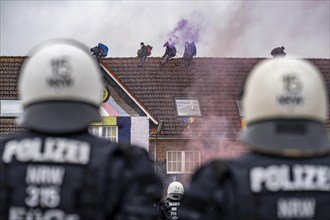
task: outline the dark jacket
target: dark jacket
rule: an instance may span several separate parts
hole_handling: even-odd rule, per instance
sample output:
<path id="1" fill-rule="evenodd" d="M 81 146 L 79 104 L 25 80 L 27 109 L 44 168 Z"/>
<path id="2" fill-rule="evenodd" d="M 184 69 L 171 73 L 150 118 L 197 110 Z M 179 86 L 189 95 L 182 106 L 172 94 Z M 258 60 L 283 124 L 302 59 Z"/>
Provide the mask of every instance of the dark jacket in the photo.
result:
<path id="1" fill-rule="evenodd" d="M 236 219 L 272 220 L 281 219 L 308 219 L 321 220 L 330 219 L 330 154 L 321 156 L 308 158 L 290 158 L 253 153 L 248 153 L 238 158 L 225 161 L 215 160 L 204 166 L 196 172 L 192 180 L 189 190 L 185 192 L 179 212 L 180 220 L 198 220 L 219 219 L 223 220 Z"/>
<path id="2" fill-rule="evenodd" d="M 157 207 L 159 215 L 158 219 L 161 220 L 175 220 L 179 219 L 177 215 L 177 212 L 180 206 L 180 201 L 175 201 L 168 198 L 165 199 L 160 201 L 157 205 Z"/>
<path id="3" fill-rule="evenodd" d="M 176 48 L 174 46 L 170 45 L 168 46 L 166 46 L 166 50 L 164 56 L 167 55 L 170 57 L 172 57 L 176 56 Z"/>
<path id="4" fill-rule="evenodd" d="M 161 197 L 162 188 L 160 179 L 154 174 L 152 163 L 145 150 L 134 146 L 113 144 L 105 140 L 91 135 L 86 131 L 80 133 L 58 136 L 43 134 L 29 131 L 21 135 L 0 140 L 0 219 L 27 219 L 27 216 L 45 220 L 52 219 L 78 219 L 82 220 L 105 219 L 144 219 L 157 219 L 157 213 L 152 205 Z"/>

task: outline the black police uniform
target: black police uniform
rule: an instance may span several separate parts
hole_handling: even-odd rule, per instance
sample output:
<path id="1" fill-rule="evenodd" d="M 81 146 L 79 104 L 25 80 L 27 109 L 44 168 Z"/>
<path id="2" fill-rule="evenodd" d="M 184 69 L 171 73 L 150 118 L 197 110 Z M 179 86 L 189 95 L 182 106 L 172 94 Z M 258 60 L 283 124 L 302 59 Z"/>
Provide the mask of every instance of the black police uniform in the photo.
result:
<path id="1" fill-rule="evenodd" d="M 179 212 L 179 218 L 188 220 L 227 219 L 275 219 L 308 219 L 321 220 L 330 219 L 330 155 L 326 154 L 319 156 L 300 158 L 289 158 L 257 153 L 248 153 L 238 158 L 225 161 L 215 160 L 199 169 L 193 177 L 189 190 L 184 195 Z"/>
<path id="2" fill-rule="evenodd" d="M 23 219 L 54 220 L 66 220 L 121 219 L 129 220 L 144 219 L 157 219 L 157 213 L 152 205 L 161 198 L 162 187 L 160 179 L 154 173 L 151 162 L 146 151 L 138 147 L 114 144 L 91 135 L 87 131 L 64 135 L 50 135 L 29 131 L 20 135 L 0 140 L 0 219 L 18 220 Z"/>
<path id="3" fill-rule="evenodd" d="M 169 198 L 165 198 L 167 199 L 162 200 L 157 204 L 159 213 L 159 219 L 162 220 L 177 220 L 178 218 L 178 213 L 177 213 L 180 206 L 180 201 L 176 200 L 172 200 Z"/>

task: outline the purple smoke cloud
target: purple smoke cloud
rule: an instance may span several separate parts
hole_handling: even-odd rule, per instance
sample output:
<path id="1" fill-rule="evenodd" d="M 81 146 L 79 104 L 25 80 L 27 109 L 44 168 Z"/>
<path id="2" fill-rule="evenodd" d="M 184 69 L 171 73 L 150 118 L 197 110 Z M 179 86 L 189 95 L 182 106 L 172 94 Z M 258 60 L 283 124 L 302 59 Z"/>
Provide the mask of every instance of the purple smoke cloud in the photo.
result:
<path id="1" fill-rule="evenodd" d="M 190 42 L 194 41 L 196 43 L 200 41 L 202 29 L 203 18 L 200 13 L 196 12 L 194 12 L 190 17 L 189 19 L 185 18 L 184 18 L 179 21 L 178 21 L 173 30 L 169 32 L 168 37 L 168 42 L 173 45 L 177 45 L 179 44 L 183 45 L 186 41 Z M 196 19 L 191 19 L 193 18 L 198 18 Z"/>

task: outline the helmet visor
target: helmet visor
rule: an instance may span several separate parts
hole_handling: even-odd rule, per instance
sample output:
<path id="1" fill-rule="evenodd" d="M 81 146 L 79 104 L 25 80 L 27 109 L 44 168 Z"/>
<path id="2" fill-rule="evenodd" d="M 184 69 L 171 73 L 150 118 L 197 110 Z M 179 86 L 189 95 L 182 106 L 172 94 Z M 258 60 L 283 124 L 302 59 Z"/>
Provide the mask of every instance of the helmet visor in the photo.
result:
<path id="1" fill-rule="evenodd" d="M 47 102 L 37 103 L 32 105 L 25 108 L 22 116 L 19 120 L 22 125 L 28 128 L 47 133 L 70 133 L 85 130 L 91 122 L 101 121 L 101 119 L 98 107 L 89 104 L 77 102 L 59 101 L 53 101 L 51 102 Z"/>
<path id="2" fill-rule="evenodd" d="M 181 194 L 175 193 L 171 193 L 170 195 L 169 193 L 167 197 L 172 200 L 176 201 L 180 201 L 182 199 L 183 195 Z"/>
<path id="3" fill-rule="evenodd" d="M 324 124 L 315 121 L 299 120 L 270 120 L 268 121 L 262 121 L 249 124 L 246 129 L 244 129 L 240 136 L 241 141 L 247 144 L 249 148 L 253 151 L 264 153 L 286 156 L 293 157 L 302 157 L 319 155 L 330 152 L 329 137 L 327 130 Z"/>

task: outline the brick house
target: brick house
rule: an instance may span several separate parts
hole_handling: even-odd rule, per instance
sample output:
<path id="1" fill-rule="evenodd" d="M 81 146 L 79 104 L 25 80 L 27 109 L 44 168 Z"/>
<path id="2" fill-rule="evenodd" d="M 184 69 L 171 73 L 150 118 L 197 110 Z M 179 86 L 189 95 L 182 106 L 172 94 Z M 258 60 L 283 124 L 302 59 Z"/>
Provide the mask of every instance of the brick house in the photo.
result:
<path id="1" fill-rule="evenodd" d="M 106 85 L 110 92 L 111 99 L 102 105 L 104 119 L 103 122 L 91 125 L 95 129 L 116 129 L 109 132 L 117 135 L 113 138 L 117 141 L 127 141 L 141 145 L 149 150 L 151 156 L 155 161 L 156 172 L 161 176 L 166 184 L 174 180 L 186 182 L 192 172 L 202 164 L 212 158 L 219 157 L 233 157 L 247 150 L 236 140 L 244 122 L 238 109 L 241 89 L 245 78 L 253 66 L 265 58 L 195 58 L 191 66 L 185 67 L 181 58 L 174 59 L 164 66 L 159 65 L 160 58 L 150 56 L 143 67 L 138 67 L 139 58 L 105 58 L 100 61 L 100 65 Z M 0 57 L 0 102 L 5 103 L 5 101 L 18 99 L 16 87 L 18 72 L 25 57 Z M 0 136 L 20 132 L 24 129 L 15 125 L 15 114 L 9 116 L 0 111 Z M 308 59 L 318 66 L 325 78 L 328 88 L 330 88 L 330 59 Z M 330 128 L 329 119 L 326 126 Z"/>

